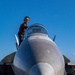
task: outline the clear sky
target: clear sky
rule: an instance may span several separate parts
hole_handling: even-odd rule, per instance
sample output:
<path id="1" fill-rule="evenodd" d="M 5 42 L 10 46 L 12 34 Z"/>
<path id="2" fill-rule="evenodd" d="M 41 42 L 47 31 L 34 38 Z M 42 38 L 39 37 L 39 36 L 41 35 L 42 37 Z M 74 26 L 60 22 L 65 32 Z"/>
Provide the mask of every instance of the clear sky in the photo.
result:
<path id="1" fill-rule="evenodd" d="M 23 20 L 26 15 L 28 15 L 31 19 L 28 25 L 30 25 L 34 23 L 40 23 L 44 25 L 47 29 L 49 33 L 49 37 L 52 39 L 54 36 L 54 35 L 58 36 L 56 38 L 56 43 L 59 48 L 64 55 L 68 57 L 71 61 L 75 61 L 75 0 L 0 0 L 0 60 L 7 55 L 15 51 L 16 51 L 15 42 L 15 36 L 13 35 L 17 34 L 20 24 L 23 23 Z"/>

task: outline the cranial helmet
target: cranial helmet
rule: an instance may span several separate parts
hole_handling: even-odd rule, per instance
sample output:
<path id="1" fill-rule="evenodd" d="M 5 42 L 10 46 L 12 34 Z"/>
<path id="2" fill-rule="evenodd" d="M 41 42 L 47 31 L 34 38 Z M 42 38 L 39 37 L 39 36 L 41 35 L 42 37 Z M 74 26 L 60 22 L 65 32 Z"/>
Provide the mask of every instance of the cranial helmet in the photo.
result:
<path id="1" fill-rule="evenodd" d="M 30 17 L 29 16 L 25 16 L 24 20 L 25 22 L 25 19 L 29 19 L 30 21 Z"/>

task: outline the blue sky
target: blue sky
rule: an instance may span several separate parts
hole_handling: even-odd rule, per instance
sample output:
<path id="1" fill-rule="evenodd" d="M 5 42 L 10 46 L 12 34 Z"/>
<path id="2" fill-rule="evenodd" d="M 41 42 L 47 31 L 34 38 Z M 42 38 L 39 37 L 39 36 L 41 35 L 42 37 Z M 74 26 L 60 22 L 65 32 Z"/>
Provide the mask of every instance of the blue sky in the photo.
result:
<path id="1" fill-rule="evenodd" d="M 75 0 L 10 0 L 12 1 L 8 0 L 0 0 L 0 60 L 7 55 L 15 51 L 16 51 L 15 42 L 15 36 L 13 35 L 17 34 L 20 24 L 23 22 L 23 18 L 27 15 L 31 18 L 29 24 L 27 25 L 30 25 L 34 23 L 40 23 L 44 25 L 47 29 L 49 33 L 49 37 L 52 38 L 53 38 L 55 34 L 57 36 L 56 39 L 56 43 L 59 48 L 63 54 L 67 56 L 71 61 L 75 61 Z"/>

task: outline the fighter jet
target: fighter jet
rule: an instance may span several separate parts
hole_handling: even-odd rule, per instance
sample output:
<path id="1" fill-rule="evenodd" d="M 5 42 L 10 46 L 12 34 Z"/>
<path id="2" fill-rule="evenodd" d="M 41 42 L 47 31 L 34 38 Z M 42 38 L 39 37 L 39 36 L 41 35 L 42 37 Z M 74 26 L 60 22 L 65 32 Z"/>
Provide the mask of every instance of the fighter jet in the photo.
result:
<path id="1" fill-rule="evenodd" d="M 49 38 L 47 29 L 42 25 L 40 24 L 34 24 L 32 25 L 27 29 L 25 39 L 17 49 L 18 49 L 17 52 L 15 52 L 5 57 L 2 61 L 4 64 L 5 65 L 9 65 L 9 63 L 10 63 L 13 73 L 12 75 L 63 75 L 67 75 L 65 68 L 65 63 L 63 55 L 57 46 L 54 41 Z M 10 74 L 6 72 L 8 74 L 6 75 L 10 75 L 12 74 Z"/>

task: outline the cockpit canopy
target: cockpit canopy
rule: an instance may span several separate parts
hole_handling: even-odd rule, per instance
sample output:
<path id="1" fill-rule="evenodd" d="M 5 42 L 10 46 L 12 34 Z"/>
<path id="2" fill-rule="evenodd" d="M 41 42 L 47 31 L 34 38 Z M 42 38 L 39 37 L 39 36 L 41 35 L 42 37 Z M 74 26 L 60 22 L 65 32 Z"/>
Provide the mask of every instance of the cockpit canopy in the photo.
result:
<path id="1" fill-rule="evenodd" d="M 30 26 L 27 30 L 27 36 L 33 33 L 40 33 L 48 35 L 48 31 L 47 30 L 43 25 L 39 24 L 34 24 Z"/>

